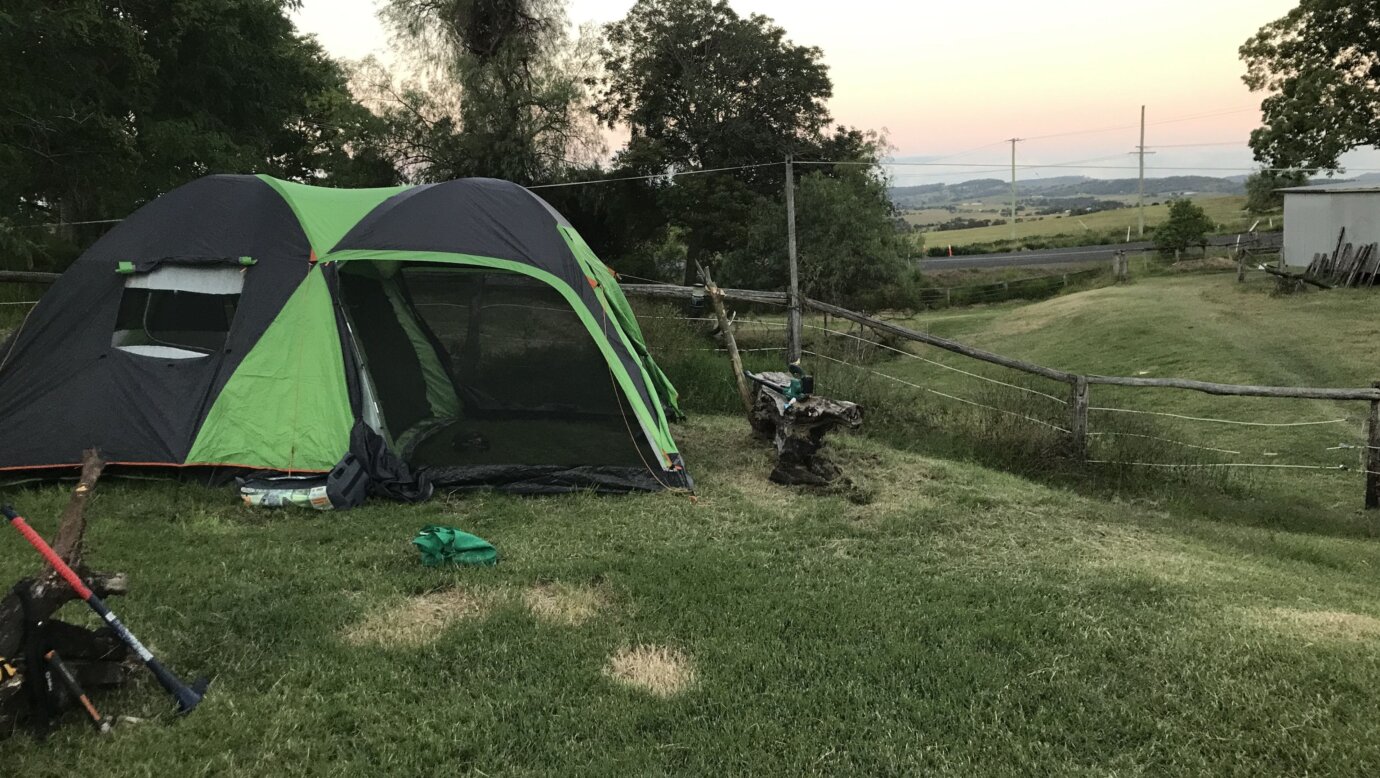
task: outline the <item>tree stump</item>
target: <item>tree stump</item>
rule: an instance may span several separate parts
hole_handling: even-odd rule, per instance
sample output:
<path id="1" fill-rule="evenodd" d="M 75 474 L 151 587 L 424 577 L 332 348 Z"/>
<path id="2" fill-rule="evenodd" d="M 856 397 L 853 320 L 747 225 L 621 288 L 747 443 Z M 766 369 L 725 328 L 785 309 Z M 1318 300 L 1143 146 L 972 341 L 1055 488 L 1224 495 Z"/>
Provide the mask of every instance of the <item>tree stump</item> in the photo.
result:
<path id="1" fill-rule="evenodd" d="M 858 404 L 813 395 L 793 401 L 785 393 L 791 382 L 791 375 L 779 372 L 749 374 L 756 387 L 750 422 L 757 435 L 774 443 L 777 453 L 777 462 L 769 477 L 772 482 L 789 485 L 828 486 L 842 477 L 842 471 L 836 464 L 820 454 L 826 433 L 840 427 L 855 429 L 862 425 L 863 409 Z"/>
<path id="2" fill-rule="evenodd" d="M 39 573 L 20 583 L 27 585 L 34 615 L 44 621 L 44 641 L 60 654 L 86 689 L 119 685 L 128 681 L 139 663 L 110 628 L 91 629 L 52 618 L 53 614 L 77 596 L 56 572 L 44 565 Z M 53 550 L 72 566 L 97 595 L 103 598 L 126 594 L 129 580 L 123 573 L 91 572 L 81 565 L 82 544 L 86 522 L 84 511 L 104 464 L 96 450 L 85 451 L 81 476 L 63 513 Z M 18 681 L 32 672 L 23 663 L 26 622 L 23 607 L 11 584 L 0 601 L 0 656 L 21 673 L 20 677 L 0 683 L 0 738 L 9 733 L 28 715 L 28 696 L 22 690 Z"/>

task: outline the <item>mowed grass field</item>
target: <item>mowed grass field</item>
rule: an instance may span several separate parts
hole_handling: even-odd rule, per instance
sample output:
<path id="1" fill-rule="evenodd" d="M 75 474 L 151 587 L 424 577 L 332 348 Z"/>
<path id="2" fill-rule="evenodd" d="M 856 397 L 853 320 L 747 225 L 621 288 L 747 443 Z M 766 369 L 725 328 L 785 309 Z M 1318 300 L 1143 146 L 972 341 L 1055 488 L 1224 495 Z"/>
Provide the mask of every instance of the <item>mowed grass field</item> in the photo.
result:
<path id="1" fill-rule="evenodd" d="M 1130 207 L 1084 215 L 1027 217 L 1016 225 L 1017 238 L 1041 236 L 1072 235 L 1089 232 L 1104 233 L 1111 231 L 1122 233 L 1129 227 L 1134 239 L 1138 218 L 1138 208 Z M 1217 196 L 1204 195 L 1190 198 L 1203 208 L 1214 222 L 1225 226 L 1229 230 L 1247 230 L 1256 219 L 1244 213 L 1245 197 L 1228 195 Z M 1003 223 L 985 227 L 924 233 L 926 246 L 961 246 L 976 243 L 984 243 L 1009 239 L 1011 235 L 1010 224 Z M 1168 218 L 1168 198 L 1148 198 L 1145 210 L 1147 227 L 1159 224 Z M 996 218 L 994 213 L 982 214 L 963 212 L 964 216 Z M 1161 205 L 1149 205 L 1153 201 Z"/>
<path id="2" fill-rule="evenodd" d="M 191 717 L 175 721 L 155 683 L 97 697 L 104 710 L 148 719 L 97 739 L 75 716 L 45 745 L 20 734 L 3 743 L 5 775 L 606 775 L 610 774 L 1145 775 L 1373 775 L 1380 766 L 1380 588 L 1380 550 L 1359 507 L 1359 483 L 1256 517 L 1202 483 L 1133 492 L 1065 487 L 927 453 L 886 431 L 884 409 L 869 409 L 873 435 L 838 436 L 831 448 L 856 488 L 831 495 L 770 485 L 770 449 L 751 439 L 740 415 L 699 414 L 676 428 L 699 495 L 516 497 L 479 493 L 408 506 L 377 502 L 350 513 L 267 512 L 236 506 L 231 490 L 150 482 L 103 481 L 89 508 L 88 560 L 93 568 L 130 572 L 133 594 L 113 603 L 125 619 L 179 673 L 213 675 L 211 695 Z M 1216 276 L 1147 280 L 1038 303 L 952 311 L 912 319 L 912 324 L 1069 369 L 1351 385 L 1370 372 L 1359 346 L 1374 339 L 1364 292 L 1276 298 Z M 424 569 L 407 541 L 428 523 L 455 524 L 493 541 L 503 556 L 495 568 Z M 957 396 L 973 378 L 898 355 L 869 365 Z M 53 531 L 67 488 L 51 485 L 3 490 L 45 532 Z M 0 544 L 0 568 L 9 580 L 37 569 L 32 552 L 16 537 Z M 1164 408 L 1202 408 L 1192 399 L 1152 400 Z"/>

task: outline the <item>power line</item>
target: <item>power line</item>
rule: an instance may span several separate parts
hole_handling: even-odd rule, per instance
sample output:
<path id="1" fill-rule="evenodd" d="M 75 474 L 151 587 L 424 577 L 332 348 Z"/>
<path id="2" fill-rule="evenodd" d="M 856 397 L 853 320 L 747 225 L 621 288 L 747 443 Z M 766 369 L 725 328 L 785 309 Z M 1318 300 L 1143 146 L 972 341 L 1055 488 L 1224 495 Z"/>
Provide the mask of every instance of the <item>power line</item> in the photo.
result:
<path id="1" fill-rule="evenodd" d="M 635 176 L 631 176 L 592 180 L 541 184 L 524 187 L 528 189 L 538 189 L 576 186 L 627 181 L 661 179 L 673 179 L 677 177 L 710 173 L 759 168 L 786 164 L 782 162 L 766 162 L 752 164 L 706 169 L 700 169 Z"/>

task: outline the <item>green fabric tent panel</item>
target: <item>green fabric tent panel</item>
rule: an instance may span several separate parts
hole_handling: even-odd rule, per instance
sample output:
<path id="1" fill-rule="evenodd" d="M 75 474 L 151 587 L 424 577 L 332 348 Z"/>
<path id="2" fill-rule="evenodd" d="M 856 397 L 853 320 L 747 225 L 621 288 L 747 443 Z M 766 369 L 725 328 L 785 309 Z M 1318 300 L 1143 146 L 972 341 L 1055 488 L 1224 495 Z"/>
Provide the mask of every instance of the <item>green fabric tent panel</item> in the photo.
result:
<path id="1" fill-rule="evenodd" d="M 606 304 L 616 318 L 632 349 L 639 357 L 658 395 L 669 404 L 679 418 L 685 417 L 678 403 L 679 394 L 669 379 L 656 363 L 646 345 L 645 338 L 634 313 L 614 275 L 573 228 L 561 227 L 561 233 L 577 259 L 599 284 L 597 290 L 603 293 Z"/>
<path id="2" fill-rule="evenodd" d="M 449 374 L 432 344 L 424 334 L 416 317 L 416 313 L 404 300 L 395 278 L 388 278 L 383 281 L 383 288 L 401 327 L 413 348 L 419 362 L 425 386 L 426 398 L 433 417 L 440 419 L 455 419 L 461 415 L 461 404 Z"/>
<path id="3" fill-rule="evenodd" d="M 320 268 L 312 269 L 226 384 L 215 401 L 188 455 L 187 463 L 230 463 L 280 470 L 330 470 L 347 451 L 354 418 L 349 399 L 342 350 L 329 289 Z"/>
<path id="4" fill-rule="evenodd" d="M 258 178 L 274 188 L 289 204 L 306 234 L 315 253 L 319 257 L 332 249 L 364 216 L 387 199 L 409 188 L 405 186 L 357 189 L 337 189 L 313 186 L 286 181 L 260 174 Z"/>
<path id="5" fill-rule="evenodd" d="M 604 357 L 640 424 L 659 449 L 666 454 L 678 453 L 678 449 L 670 434 L 659 405 L 654 408 L 646 407 L 632 379 L 613 350 L 601 324 L 573 289 L 561 279 L 548 272 L 525 263 L 504 259 L 448 252 L 382 250 L 342 250 L 320 258 L 322 262 L 372 261 L 395 262 L 432 262 L 465 266 L 486 267 L 518 273 L 542 281 L 560 293 L 580 319 Z M 656 394 L 655 385 L 639 363 L 644 383 L 652 394 Z M 623 338 L 621 327 L 612 327 Z"/>

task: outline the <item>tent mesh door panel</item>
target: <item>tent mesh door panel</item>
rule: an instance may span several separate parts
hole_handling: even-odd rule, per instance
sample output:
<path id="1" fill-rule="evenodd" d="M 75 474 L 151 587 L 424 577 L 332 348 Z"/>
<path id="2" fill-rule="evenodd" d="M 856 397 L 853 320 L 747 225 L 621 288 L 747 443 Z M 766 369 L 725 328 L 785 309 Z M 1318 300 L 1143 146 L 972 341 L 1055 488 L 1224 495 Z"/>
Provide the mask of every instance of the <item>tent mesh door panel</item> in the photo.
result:
<path id="1" fill-rule="evenodd" d="M 615 384 L 604 356 L 579 318 L 559 292 L 544 283 L 516 273 L 410 262 L 391 281 L 400 289 L 422 332 L 449 374 L 461 406 L 459 419 L 439 418 L 428 408 L 421 364 L 394 311 L 382 293 L 382 281 L 342 271 L 344 295 L 386 421 L 393 435 L 405 441 L 402 452 L 413 465 L 441 467 L 524 465 L 655 467 L 657 462 L 632 411 Z"/>

